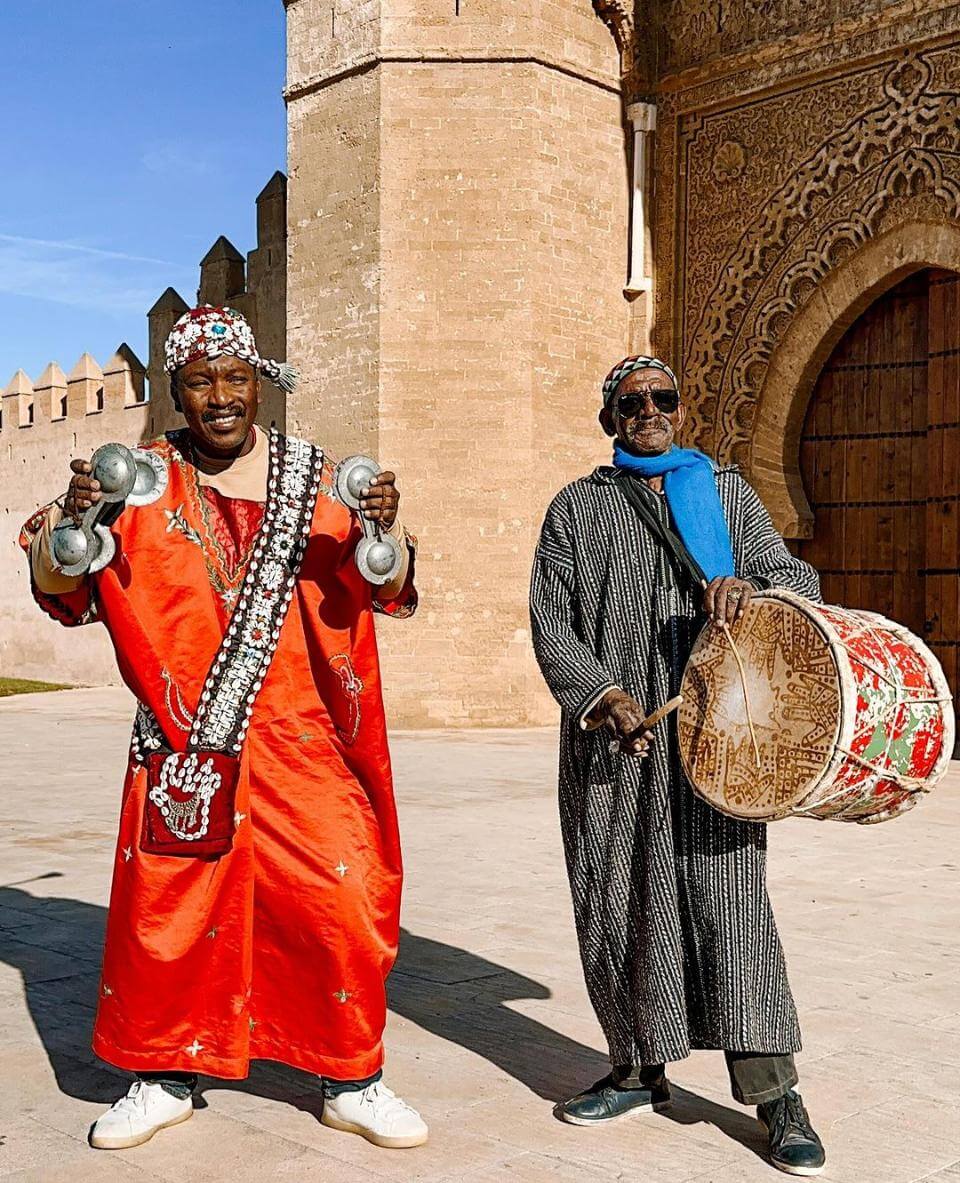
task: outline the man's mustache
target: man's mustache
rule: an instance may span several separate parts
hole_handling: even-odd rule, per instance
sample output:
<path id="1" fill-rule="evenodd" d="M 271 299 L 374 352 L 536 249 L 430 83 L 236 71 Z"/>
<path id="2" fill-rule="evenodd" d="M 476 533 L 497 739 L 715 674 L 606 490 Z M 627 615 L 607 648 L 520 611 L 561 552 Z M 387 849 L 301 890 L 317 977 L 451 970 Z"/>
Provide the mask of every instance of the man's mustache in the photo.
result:
<path id="1" fill-rule="evenodd" d="M 219 409 L 215 412 L 209 411 L 202 414 L 201 421 L 208 422 L 233 414 L 243 418 L 244 412 L 243 406 L 237 405 L 230 406 L 232 407 Z"/>

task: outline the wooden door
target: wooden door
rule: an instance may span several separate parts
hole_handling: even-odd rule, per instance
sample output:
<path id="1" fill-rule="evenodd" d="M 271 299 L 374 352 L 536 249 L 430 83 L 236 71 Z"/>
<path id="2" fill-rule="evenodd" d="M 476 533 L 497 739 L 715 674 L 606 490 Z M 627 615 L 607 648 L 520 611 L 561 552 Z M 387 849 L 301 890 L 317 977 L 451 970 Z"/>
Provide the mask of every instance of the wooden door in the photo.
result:
<path id="1" fill-rule="evenodd" d="M 825 601 L 874 610 L 902 623 L 926 640 L 942 663 L 954 694 L 958 688 L 958 566 L 958 502 L 960 498 L 960 275 L 930 270 L 913 275 L 876 300 L 847 331 L 822 371 L 809 406 L 801 442 L 801 472 L 815 518 L 813 539 L 798 544 L 797 551 L 820 571 Z"/>
<path id="2" fill-rule="evenodd" d="M 925 572 L 926 610 L 925 639 L 941 662 L 955 697 L 960 689 L 960 670 L 958 666 L 958 638 L 960 631 L 960 605 L 957 598 L 960 587 L 960 537 L 958 509 L 960 498 L 960 274 L 945 272 L 929 272 L 929 347 L 927 429 L 925 448 L 929 487 L 926 522 L 926 553 Z"/>
<path id="3" fill-rule="evenodd" d="M 927 488 L 923 449 L 926 430 L 927 340 L 927 278 L 923 272 L 892 289 L 872 305 L 843 336 L 821 374 L 809 406 L 801 444 L 801 472 L 815 518 L 814 538 L 799 545 L 799 553 L 819 569 L 825 600 L 851 607 L 868 607 L 900 621 L 916 632 L 922 631 L 925 618 L 923 587 L 917 576 L 923 568 Z"/>

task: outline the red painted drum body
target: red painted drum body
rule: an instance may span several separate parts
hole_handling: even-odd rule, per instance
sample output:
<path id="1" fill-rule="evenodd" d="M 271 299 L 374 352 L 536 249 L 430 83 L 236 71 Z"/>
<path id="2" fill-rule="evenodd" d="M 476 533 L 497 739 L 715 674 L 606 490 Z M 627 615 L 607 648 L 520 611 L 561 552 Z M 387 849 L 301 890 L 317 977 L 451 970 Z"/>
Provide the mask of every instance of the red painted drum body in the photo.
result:
<path id="1" fill-rule="evenodd" d="M 678 731 L 682 765 L 695 791 L 720 811 L 744 820 L 771 821 L 791 815 L 870 823 L 886 820 L 910 808 L 943 777 L 954 749 L 955 723 L 951 695 L 940 665 L 926 646 L 905 628 L 871 612 L 814 604 L 791 592 L 776 589 L 754 595 L 741 618 L 726 632 L 709 624 L 698 639 L 684 673 Z"/>

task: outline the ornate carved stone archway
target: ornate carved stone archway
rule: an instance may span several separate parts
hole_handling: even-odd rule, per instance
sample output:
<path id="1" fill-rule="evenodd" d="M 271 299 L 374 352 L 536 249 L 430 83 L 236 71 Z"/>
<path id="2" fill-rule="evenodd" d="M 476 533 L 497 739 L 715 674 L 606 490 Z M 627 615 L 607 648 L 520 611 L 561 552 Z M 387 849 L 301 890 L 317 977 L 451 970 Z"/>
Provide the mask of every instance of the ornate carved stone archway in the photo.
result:
<path id="1" fill-rule="evenodd" d="M 599 17 L 609 28 L 621 55 L 631 55 L 635 23 L 635 17 L 633 0 L 593 0 L 593 7 Z"/>
<path id="2" fill-rule="evenodd" d="M 826 274 L 792 318 L 770 354 L 756 403 L 751 460 L 751 479 L 786 537 L 802 538 L 811 536 L 813 519 L 799 471 L 799 441 L 808 404 L 821 369 L 844 332 L 877 297 L 911 273 L 930 266 L 960 271 L 960 223 L 937 223 L 912 220 L 893 227 L 866 242 Z"/>
<path id="3" fill-rule="evenodd" d="M 894 229 L 911 224 L 956 225 L 960 216 L 960 97 L 942 55 L 906 52 L 886 67 L 863 108 L 838 131 L 825 137 L 811 154 L 794 162 L 739 236 L 732 251 L 715 269 L 716 279 L 687 311 L 680 351 L 692 411 L 690 431 L 696 442 L 721 460 L 738 462 L 756 478 L 760 458 L 771 463 L 769 425 L 760 430 L 758 394 L 766 386 L 774 352 L 780 354 L 787 334 L 796 339 L 792 323 L 817 299 L 839 269 Z M 798 529 L 810 517 L 800 497 L 794 523 L 780 522 Z"/>

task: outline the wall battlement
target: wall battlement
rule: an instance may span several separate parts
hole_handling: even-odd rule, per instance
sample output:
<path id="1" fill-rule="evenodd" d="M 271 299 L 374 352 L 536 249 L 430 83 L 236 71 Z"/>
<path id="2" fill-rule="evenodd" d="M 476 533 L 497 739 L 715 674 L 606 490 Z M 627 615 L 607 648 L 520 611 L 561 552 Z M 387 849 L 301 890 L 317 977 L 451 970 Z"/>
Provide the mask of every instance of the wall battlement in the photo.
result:
<path id="1" fill-rule="evenodd" d="M 43 442 L 54 448 L 66 445 L 80 420 L 99 415 L 98 430 L 120 432 L 116 437 L 130 443 L 130 437 L 148 438 L 171 427 L 174 414 L 169 401 L 169 381 L 163 370 L 163 345 L 170 328 L 189 305 L 175 289 L 167 288 L 147 313 L 149 350 L 146 366 L 125 342 L 102 365 L 86 351 L 67 374 L 56 361 L 51 361 L 34 381 L 19 368 L 2 392 L 0 416 L 0 488 L 4 481 L 3 464 L 11 462 L 26 439 L 20 432 L 29 429 L 30 450 Z M 277 171 L 257 198 L 257 246 L 244 257 L 224 235 L 219 237 L 201 261 L 197 302 L 233 306 L 250 321 L 264 356 L 285 359 L 286 191 L 286 176 Z M 262 419 L 282 423 L 285 414 L 281 395 L 266 383 Z"/>
<path id="2" fill-rule="evenodd" d="M 50 362 L 34 384 L 22 369 L 17 371 L 3 392 L 0 417 L 0 441 L 9 442 L 6 432 L 22 428 L 68 430 L 70 423 L 80 417 L 141 406 L 146 400 L 145 381 L 146 369 L 131 348 L 123 342 L 102 368 L 89 353 L 84 353 L 67 375 L 57 362 Z"/>
<path id="3" fill-rule="evenodd" d="M 190 305 L 175 289 L 167 288 L 147 313 L 149 345 L 146 365 L 125 342 L 105 361 L 85 352 L 67 372 L 54 360 L 35 378 L 18 369 L 0 395 L 0 672 L 82 684 L 100 684 L 117 681 L 116 666 L 105 630 L 93 627 L 66 631 L 41 615 L 31 599 L 24 561 L 17 544 L 20 527 L 34 510 L 65 491 L 70 477 L 69 460 L 90 457 L 100 444 L 112 441 L 136 446 L 182 423 L 169 397 L 169 382 L 163 371 L 163 345 L 173 323 Z M 245 256 L 221 235 L 200 262 L 198 301 L 232 305 L 250 321 L 263 356 L 286 359 L 286 177 L 277 171 L 257 198 L 257 246 Z M 259 420 L 285 424 L 285 396 L 264 380 Z"/>

